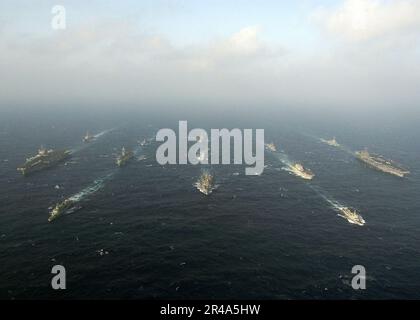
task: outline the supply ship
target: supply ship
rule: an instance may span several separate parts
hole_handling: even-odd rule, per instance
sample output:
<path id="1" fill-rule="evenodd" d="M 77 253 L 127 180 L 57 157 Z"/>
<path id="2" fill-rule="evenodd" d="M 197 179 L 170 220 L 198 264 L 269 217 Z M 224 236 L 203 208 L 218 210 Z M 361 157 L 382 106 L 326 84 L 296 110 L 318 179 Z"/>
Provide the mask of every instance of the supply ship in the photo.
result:
<path id="1" fill-rule="evenodd" d="M 65 160 L 71 156 L 71 152 L 67 150 L 54 150 L 50 149 L 48 150 L 42 147 L 38 150 L 38 154 L 32 157 L 27 158 L 25 163 L 16 169 L 19 171 L 25 176 L 26 176 L 34 172 L 49 168 Z"/>
<path id="2" fill-rule="evenodd" d="M 120 167 L 124 166 L 130 159 L 134 157 L 134 153 L 132 151 L 128 151 L 123 147 L 120 155 L 117 157 L 116 164 Z"/>
<path id="3" fill-rule="evenodd" d="M 198 181 L 197 181 L 195 185 L 199 191 L 206 195 L 207 195 L 211 194 L 214 189 L 214 176 L 208 172 L 204 172 L 200 177 Z"/>
<path id="4" fill-rule="evenodd" d="M 403 169 L 396 165 L 393 161 L 384 159 L 382 156 L 371 154 L 366 150 L 356 152 L 355 155 L 357 159 L 371 167 L 377 170 L 400 177 L 404 177 L 411 172 L 407 170 Z"/>

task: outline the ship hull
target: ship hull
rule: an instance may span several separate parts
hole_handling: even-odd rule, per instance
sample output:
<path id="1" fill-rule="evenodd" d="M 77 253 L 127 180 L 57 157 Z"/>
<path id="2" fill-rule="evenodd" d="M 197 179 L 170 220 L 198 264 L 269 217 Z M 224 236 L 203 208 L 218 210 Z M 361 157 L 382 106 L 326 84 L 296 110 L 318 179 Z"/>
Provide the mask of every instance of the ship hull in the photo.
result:
<path id="1" fill-rule="evenodd" d="M 293 169 L 290 169 L 291 172 L 296 176 L 306 180 L 312 180 L 314 177 L 314 175 L 312 174 L 301 172 L 297 170 Z"/>
<path id="2" fill-rule="evenodd" d="M 118 159 L 116 162 L 116 163 L 118 167 L 122 167 L 126 165 L 128 161 L 132 159 L 134 157 L 132 156 L 129 157 L 121 159 Z"/>
<path id="3" fill-rule="evenodd" d="M 365 222 L 363 219 L 361 221 L 357 221 L 349 218 L 344 215 L 340 214 L 337 215 L 347 220 L 349 223 L 354 224 L 360 226 L 364 226 Z"/>
<path id="4" fill-rule="evenodd" d="M 211 194 L 213 192 L 213 188 L 205 188 L 198 185 L 196 185 L 197 189 L 203 194 L 207 196 Z"/>
<path id="5" fill-rule="evenodd" d="M 378 171 L 396 176 L 402 178 L 403 178 L 409 173 L 402 171 L 398 170 L 398 169 L 383 167 L 381 165 L 374 163 L 374 162 L 367 159 L 364 159 L 358 156 L 355 158 L 369 167 Z"/>

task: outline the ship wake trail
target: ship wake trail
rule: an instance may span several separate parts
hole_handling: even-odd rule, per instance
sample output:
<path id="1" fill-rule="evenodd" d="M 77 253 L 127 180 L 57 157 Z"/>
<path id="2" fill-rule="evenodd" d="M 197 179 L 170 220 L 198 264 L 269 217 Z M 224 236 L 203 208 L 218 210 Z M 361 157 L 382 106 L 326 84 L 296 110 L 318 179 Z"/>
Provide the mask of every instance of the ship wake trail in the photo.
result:
<path id="1" fill-rule="evenodd" d="M 350 149 L 347 147 L 341 144 L 339 145 L 341 146 L 337 147 L 337 148 L 347 153 L 352 156 L 355 156 L 355 152 Z"/>
<path id="2" fill-rule="evenodd" d="M 85 188 L 81 191 L 74 195 L 68 198 L 71 200 L 74 202 L 79 202 L 83 200 L 87 197 L 94 194 L 105 187 L 107 181 L 111 180 L 115 174 L 117 172 L 115 171 L 112 172 L 100 178 L 95 180 L 92 184 Z"/>
<path id="3" fill-rule="evenodd" d="M 94 194 L 105 187 L 107 181 L 112 179 L 116 172 L 115 169 L 102 177 L 93 181 L 93 183 L 79 192 L 73 195 L 61 202 L 57 203 L 55 207 L 51 211 L 49 216 L 48 221 L 51 222 L 56 219 L 63 214 L 68 214 L 73 213 L 78 210 L 82 208 L 79 204 L 81 201 L 85 201 L 87 197 Z"/>
<path id="4" fill-rule="evenodd" d="M 308 187 L 314 191 L 317 195 L 328 203 L 334 210 L 339 212 L 341 207 L 342 208 L 345 206 L 339 202 L 331 197 L 332 196 L 327 195 L 327 193 L 322 189 L 318 186 L 308 183 Z"/>
<path id="5" fill-rule="evenodd" d="M 351 149 L 346 146 L 344 146 L 341 142 L 339 145 L 335 146 L 334 147 L 343 151 L 347 153 L 352 156 L 355 156 L 355 152 L 351 150 Z M 325 143 L 324 139 L 314 135 L 308 134 L 303 133 L 303 135 L 309 137 L 318 141 L 318 142 Z"/>
<path id="6" fill-rule="evenodd" d="M 89 185 L 85 188 L 79 192 L 69 197 L 63 201 L 57 204 L 50 213 L 50 216 L 48 220 L 50 222 L 54 220 L 63 214 L 68 214 L 73 213 L 82 208 L 78 204 L 83 201 L 86 201 L 89 196 L 93 195 L 104 188 L 108 182 L 112 180 L 120 170 L 116 169 L 109 170 L 107 174 L 97 179 L 96 179 Z M 139 145 L 135 150 L 135 154 L 139 155 L 143 149 Z"/>
<path id="7" fill-rule="evenodd" d="M 293 169 L 294 163 L 288 156 L 288 155 L 283 152 L 275 152 L 273 154 L 277 160 L 281 162 L 284 166 L 280 169 L 286 171 L 291 174 L 296 175 L 296 174 Z"/>
<path id="8" fill-rule="evenodd" d="M 273 152 L 274 157 L 284 165 L 287 166 L 282 168 L 283 170 L 290 171 L 290 167 L 294 164 L 293 163 L 285 153 L 281 152 Z"/>
<path id="9" fill-rule="evenodd" d="M 117 128 L 110 128 L 112 129 L 108 129 L 101 132 L 95 135 L 94 136 L 95 140 L 97 138 L 99 138 L 108 133 L 116 129 Z"/>
<path id="10" fill-rule="evenodd" d="M 120 171 L 116 169 L 112 169 L 110 172 L 103 176 L 97 179 L 90 185 L 78 193 L 68 198 L 71 200 L 75 202 L 77 202 L 81 201 L 90 195 L 91 195 L 104 188 L 107 182 L 108 182 L 113 179 L 115 175 Z M 143 150 L 143 146 L 139 146 L 135 148 L 134 153 L 137 157 L 141 154 Z M 110 129 L 102 132 L 105 133 L 109 132 L 114 129 Z"/>
<path id="11" fill-rule="evenodd" d="M 111 128 L 98 133 L 99 134 L 93 135 L 93 141 L 89 143 L 87 143 L 81 144 L 74 148 L 70 149 L 71 154 L 74 154 L 83 150 L 84 150 L 93 144 L 100 138 L 111 132 L 115 130 L 117 128 Z"/>
<path id="12" fill-rule="evenodd" d="M 349 223 L 354 224 L 361 226 L 365 224 L 365 221 L 361 215 L 357 213 L 357 211 L 346 206 L 336 200 L 332 197 L 328 195 L 326 191 L 325 191 L 320 187 L 312 184 L 306 181 L 306 185 L 311 189 L 321 198 L 326 202 L 327 202 L 332 209 L 337 212 L 339 216 L 346 219 Z M 286 166 L 281 169 L 292 172 L 292 167 L 293 163 L 290 160 L 287 155 L 281 152 L 273 152 L 272 150 L 271 154 L 277 159 Z"/>
<path id="13" fill-rule="evenodd" d="M 331 197 L 323 190 L 320 187 L 310 184 L 307 185 L 315 192 L 330 205 L 333 210 L 337 212 L 337 215 L 347 220 L 351 224 L 362 226 L 366 223 L 362 216 L 355 210 L 348 207 L 342 204 Z"/>

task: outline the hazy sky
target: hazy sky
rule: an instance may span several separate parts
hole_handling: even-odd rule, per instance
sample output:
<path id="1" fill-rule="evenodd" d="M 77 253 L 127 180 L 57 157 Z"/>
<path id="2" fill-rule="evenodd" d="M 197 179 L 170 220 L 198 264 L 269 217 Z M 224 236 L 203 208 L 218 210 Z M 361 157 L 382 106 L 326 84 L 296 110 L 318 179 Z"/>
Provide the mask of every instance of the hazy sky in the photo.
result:
<path id="1" fill-rule="evenodd" d="M 143 107 L 150 105 L 211 105 L 224 107 L 245 105 L 259 107 L 263 105 L 314 108 L 328 107 L 349 110 L 363 108 L 392 110 L 420 108 L 420 0 L 335 0 L 303 1 L 149 0 L 106 1 L 102 0 L 41 1 L 3 0 L 0 5 L 0 108 L 9 105 L 67 105 L 72 104 L 95 105 L 136 105 Z M 64 31 L 51 29 L 52 7 L 57 4 L 65 6 L 67 27 Z"/>

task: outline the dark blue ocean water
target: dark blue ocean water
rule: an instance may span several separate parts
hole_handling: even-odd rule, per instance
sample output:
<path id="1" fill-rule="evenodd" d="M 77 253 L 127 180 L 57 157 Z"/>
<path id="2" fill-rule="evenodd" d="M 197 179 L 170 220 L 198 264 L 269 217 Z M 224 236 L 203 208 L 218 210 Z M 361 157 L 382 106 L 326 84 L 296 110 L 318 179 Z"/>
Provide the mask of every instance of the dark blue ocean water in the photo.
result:
<path id="1" fill-rule="evenodd" d="M 420 299 L 420 146 L 417 139 L 420 130 L 416 126 L 389 122 L 386 126 L 339 120 L 280 119 L 267 116 L 248 120 L 204 117 L 166 119 L 138 114 L 127 116 L 62 114 L 58 112 L 33 115 L 10 113 L 0 121 L 0 299 L 57 298 L 165 298 L 196 299 L 200 298 L 315 299 Z M 189 127 L 218 128 L 265 128 L 266 141 L 272 141 L 292 159 L 302 163 L 317 175 L 313 181 L 307 182 L 289 174 L 272 154 L 266 154 L 266 168 L 262 176 L 244 176 L 244 166 L 211 166 L 219 186 L 209 198 L 203 195 L 192 186 L 204 168 L 190 165 L 160 166 L 155 161 L 156 142 L 146 146 L 138 152 L 147 159 L 132 162 L 122 169 L 115 168 L 115 156 L 122 146 L 133 147 L 144 138 L 152 136 L 158 128 L 177 127 L 177 120 L 190 120 Z M 413 172 L 407 179 L 401 179 L 369 169 L 342 150 L 330 147 L 319 142 L 316 137 L 329 138 L 333 136 L 351 150 L 369 148 L 401 163 Z M 54 148 L 72 148 L 78 150 L 70 161 L 25 178 L 16 173 L 16 168 L 42 144 Z M 49 208 L 61 200 L 79 193 L 102 178 L 100 189 L 82 198 L 80 210 L 62 216 L 51 224 L 47 222 Z M 356 208 L 366 220 L 365 227 L 355 226 L 340 218 L 325 198 Z M 58 292 L 50 289 L 51 269 L 54 264 L 63 264 L 67 271 L 67 290 Z M 367 290 L 355 292 L 350 285 L 353 265 L 364 265 L 367 271 Z M 96 134 L 112 128 L 87 147 L 80 141 L 86 130 Z"/>

